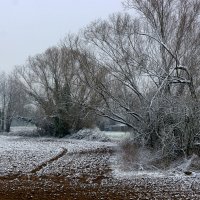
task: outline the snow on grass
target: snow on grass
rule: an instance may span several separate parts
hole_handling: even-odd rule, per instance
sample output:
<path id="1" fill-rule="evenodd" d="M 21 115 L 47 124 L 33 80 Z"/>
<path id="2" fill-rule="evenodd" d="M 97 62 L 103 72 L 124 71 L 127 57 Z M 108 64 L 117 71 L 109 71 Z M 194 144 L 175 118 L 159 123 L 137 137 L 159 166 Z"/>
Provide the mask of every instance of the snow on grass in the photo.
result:
<path id="1" fill-rule="evenodd" d="M 67 153 L 71 154 L 76 153 L 85 153 L 93 151 L 96 149 L 107 149 L 111 148 L 116 145 L 109 142 L 87 141 L 83 140 L 63 139 L 47 138 L 43 137 L 41 138 L 36 138 L 16 136 L 10 136 L 0 135 L 0 176 L 9 175 L 7 174 L 25 173 L 29 172 L 35 168 L 42 163 L 50 159 L 58 154 L 63 148 L 67 148 Z"/>
<path id="2" fill-rule="evenodd" d="M 36 129 L 36 126 L 11 126 L 11 133 L 16 132 L 23 132 L 30 131 L 28 132 L 33 131 Z"/>
<path id="3" fill-rule="evenodd" d="M 156 178 L 160 177 L 164 177 L 165 175 L 165 174 L 161 172 L 151 171 L 123 171 L 119 169 L 117 169 L 117 168 L 113 170 L 113 173 L 112 173 L 115 178 L 120 179 L 131 179 L 137 177 L 158 177 Z"/>
<path id="4" fill-rule="evenodd" d="M 118 155 L 114 155 L 110 157 L 110 161 L 112 170 L 112 176 L 117 179 L 132 179 L 138 177 L 162 177 L 166 175 L 161 171 L 156 170 L 158 171 L 137 170 L 129 168 L 128 171 L 126 168 L 126 170 L 120 165 L 123 163 L 120 163 Z"/>
<path id="5" fill-rule="evenodd" d="M 116 154 L 110 157 L 110 161 L 112 172 L 112 177 L 118 180 L 126 181 L 126 180 L 145 179 L 152 179 L 152 181 L 155 179 L 160 180 L 167 179 L 171 180 L 171 182 L 181 181 L 185 182 L 189 182 L 191 183 L 195 181 L 200 181 L 200 171 L 196 170 L 195 172 L 193 169 L 191 175 L 187 175 L 183 172 L 186 170 L 177 170 L 177 168 L 171 168 L 167 170 L 156 169 L 154 170 L 143 170 L 145 169 L 137 170 L 136 169 L 129 167 L 128 169 L 123 167 L 123 164 L 119 157 L 121 157 L 120 156 Z M 188 166 L 190 164 L 193 157 L 191 158 L 184 162 L 185 163 L 183 164 Z"/>
<path id="6" fill-rule="evenodd" d="M 83 140 L 94 141 L 98 141 L 105 142 L 110 141 L 110 139 L 105 133 L 101 131 L 97 128 L 93 129 L 83 129 L 67 137 L 67 138 L 72 139 Z"/>
<path id="7" fill-rule="evenodd" d="M 120 140 L 131 136 L 129 135 L 132 133 L 128 132 L 116 131 L 102 131 L 105 135 L 111 139 L 116 140 Z"/>
<path id="8" fill-rule="evenodd" d="M 55 145 L 51 145 L 51 146 L 44 143 L 39 143 L 30 139 L 24 139 L 19 137 L 7 136 L 0 136 L 0 175 L 3 175 L 11 173 L 27 172 L 31 170 L 33 168 L 39 163 L 46 159 L 50 158 L 56 154 L 60 151 L 60 148 Z"/>
<path id="9" fill-rule="evenodd" d="M 85 129 L 81 130 L 76 133 L 72 134 L 71 136 L 67 136 L 67 138 L 80 140 L 97 141 L 105 142 L 113 140 L 111 141 L 113 141 L 125 139 L 125 138 L 130 137 L 131 132 L 115 131 L 101 131 L 97 128 L 93 129 Z"/>

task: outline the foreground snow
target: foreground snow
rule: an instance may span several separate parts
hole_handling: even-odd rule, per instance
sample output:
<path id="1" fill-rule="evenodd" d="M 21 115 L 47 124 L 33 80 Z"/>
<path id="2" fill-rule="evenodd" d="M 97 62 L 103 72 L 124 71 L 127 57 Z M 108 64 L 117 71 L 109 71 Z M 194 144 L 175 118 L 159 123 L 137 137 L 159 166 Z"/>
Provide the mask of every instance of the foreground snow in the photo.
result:
<path id="1" fill-rule="evenodd" d="M 149 196 L 149 200 L 156 195 L 160 199 L 182 198 L 187 197 L 191 199 L 200 199 L 200 177 L 199 173 L 194 173 L 190 176 L 187 176 L 182 173 L 165 172 L 159 171 L 155 172 L 149 171 L 126 171 L 121 168 L 118 162 L 117 142 L 105 142 L 68 139 L 67 138 L 61 139 L 38 137 L 30 138 L 32 137 L 12 136 L 0 135 L 0 180 L 4 180 L 4 177 L 13 177 L 13 183 L 17 183 L 17 179 L 21 180 L 19 175 L 37 176 L 40 181 L 40 177 L 59 177 L 68 184 L 66 188 L 73 187 L 78 188 L 82 191 L 95 191 L 98 187 L 98 195 L 103 197 L 107 194 L 113 194 L 124 197 L 124 199 L 129 199 L 133 196 L 139 199 Z M 63 182 L 59 182 L 60 186 L 62 186 Z"/>

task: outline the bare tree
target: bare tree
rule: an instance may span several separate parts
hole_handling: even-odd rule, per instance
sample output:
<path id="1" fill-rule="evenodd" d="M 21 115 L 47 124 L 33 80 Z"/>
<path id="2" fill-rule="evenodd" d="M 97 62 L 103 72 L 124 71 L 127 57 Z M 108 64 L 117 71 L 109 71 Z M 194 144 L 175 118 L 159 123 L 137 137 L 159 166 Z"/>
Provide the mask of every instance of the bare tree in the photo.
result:
<path id="1" fill-rule="evenodd" d="M 100 95 L 101 95 L 105 103 L 105 108 L 98 111 L 99 113 L 116 121 L 124 123 L 133 128 L 139 133 L 141 131 L 135 125 L 138 121 L 143 122 L 143 117 L 137 111 L 145 101 L 145 97 L 142 93 L 142 86 L 140 85 L 141 77 L 145 77 L 142 69 L 145 63 L 145 59 L 142 53 L 141 45 L 143 42 L 142 38 L 139 38 L 138 35 L 132 34 L 139 25 L 137 20 L 133 20 L 129 15 L 114 15 L 110 17 L 109 21 L 99 21 L 95 22 L 88 27 L 84 33 L 87 43 L 92 46 L 92 51 L 96 50 L 94 54 L 96 58 L 98 66 L 97 70 L 105 76 L 104 82 L 96 76 L 96 77 L 90 85 L 94 87 L 96 85 L 95 91 Z M 140 105 L 135 107 L 133 106 L 136 102 Z M 123 91 L 118 90 L 120 86 Z"/>
<path id="2" fill-rule="evenodd" d="M 199 123 L 197 90 L 199 86 L 197 77 L 199 72 L 199 35 L 200 37 L 199 26 L 200 1 L 186 1 L 164 0 L 160 1 L 156 0 L 149 1 L 145 0 L 140 1 L 134 0 L 127 0 L 124 5 L 129 8 L 133 8 L 138 11 L 143 18 L 146 28 L 142 30 L 138 30 L 136 33 L 149 39 L 156 50 L 157 60 L 158 65 L 155 69 L 159 82 L 157 91 L 151 100 L 151 108 L 153 107 L 154 101 L 160 114 L 156 117 L 166 120 L 167 116 L 165 115 L 169 110 L 178 109 L 179 116 L 175 112 L 167 115 L 175 121 L 169 125 L 168 122 L 163 123 L 163 127 L 161 128 L 159 123 L 156 136 L 161 137 L 163 147 L 168 143 L 168 151 L 172 141 L 177 142 L 177 137 L 182 139 L 182 141 L 179 149 L 184 149 L 189 155 L 189 149 L 194 145 L 194 138 L 196 134 L 199 134 Z M 167 100 L 171 103 L 173 99 L 173 104 L 170 105 L 166 103 L 169 107 L 163 107 L 162 103 L 157 104 L 159 97 L 161 102 Z M 150 50 L 146 55 L 152 55 Z M 165 134 L 159 134 L 162 130 Z M 180 114 L 184 112 L 184 117 Z"/>
<path id="3" fill-rule="evenodd" d="M 41 119 L 36 119 L 42 123 L 35 123 L 39 126 L 51 134 L 62 137 L 70 132 L 70 130 L 78 130 L 84 127 L 91 127 L 95 120 L 90 115 L 91 110 L 87 107 L 82 105 L 87 104 L 93 100 L 90 95 L 90 92 L 84 83 L 81 82 L 80 65 L 79 61 L 77 58 L 79 52 L 74 51 L 72 47 L 67 44 L 66 40 L 61 45 L 60 47 L 53 47 L 46 50 L 45 53 L 29 58 L 26 65 L 18 68 L 18 75 L 25 91 L 33 100 L 40 112 Z"/>
<path id="4" fill-rule="evenodd" d="M 97 93 L 101 95 L 105 103 L 105 109 L 98 110 L 102 115 L 132 127 L 134 131 L 134 137 L 146 142 L 153 147 L 160 146 L 165 154 L 170 149 L 164 147 L 173 140 L 177 145 L 179 137 L 185 142 L 180 146 L 174 145 L 173 149 L 182 149 L 188 152 L 194 143 L 194 135 L 199 132 L 198 127 L 198 120 L 194 122 L 194 115 L 198 119 L 198 96 L 196 91 L 199 87 L 198 83 L 198 79 L 195 73 L 198 74 L 199 58 L 198 54 L 199 50 L 199 13 L 200 5 L 199 1 L 179 1 L 167 0 L 159 1 L 155 0 L 149 1 L 145 0 L 141 1 L 134 0 L 130 1 L 126 1 L 125 6 L 136 9 L 142 17 L 135 19 L 126 14 L 124 15 L 119 14 L 111 16 L 108 21 L 97 21 L 91 24 L 86 30 L 84 34 L 88 48 L 92 48 L 93 54 L 98 62 L 99 71 L 105 71 L 106 81 L 96 84 L 96 78 L 91 85 Z M 185 120 L 188 116 L 190 119 L 186 126 Z M 182 134 L 185 127 L 187 130 L 187 135 Z M 181 123 L 181 127 L 177 128 L 177 123 Z M 172 110 L 177 110 L 180 115 L 178 115 Z M 168 107 L 164 106 L 163 101 Z"/>
<path id="5" fill-rule="evenodd" d="M 198 67 L 199 60 L 198 56 L 199 48 L 199 24 L 200 2 L 195 0 L 196 1 L 191 1 L 161 0 L 163 1 L 153 0 L 152 1 L 144 0 L 140 1 L 136 0 L 128 0 L 123 4 L 128 8 L 133 8 L 138 11 L 142 18 L 145 28 L 136 32 L 138 34 L 148 38 L 151 42 L 151 46 L 156 45 L 157 47 L 155 52 L 159 70 L 156 68 L 158 79 L 161 85 L 166 78 L 165 85 L 165 91 L 169 93 L 172 92 L 176 92 L 180 96 L 184 91 L 185 86 L 188 85 L 192 97 L 196 99 L 196 95 L 192 71 Z M 176 90 L 174 90 L 174 84 L 176 84 Z M 152 54 L 152 52 L 147 52 L 147 54 Z"/>
<path id="6" fill-rule="evenodd" d="M 25 111 L 25 106 L 27 102 L 26 96 L 21 87 L 14 73 L 13 73 L 9 75 L 8 76 L 3 73 L 1 76 L 1 85 L 0 83 L 1 89 L 1 94 L 0 92 L 1 100 L 1 131 L 5 131 L 8 132 L 10 131 L 10 127 L 13 119 Z"/>

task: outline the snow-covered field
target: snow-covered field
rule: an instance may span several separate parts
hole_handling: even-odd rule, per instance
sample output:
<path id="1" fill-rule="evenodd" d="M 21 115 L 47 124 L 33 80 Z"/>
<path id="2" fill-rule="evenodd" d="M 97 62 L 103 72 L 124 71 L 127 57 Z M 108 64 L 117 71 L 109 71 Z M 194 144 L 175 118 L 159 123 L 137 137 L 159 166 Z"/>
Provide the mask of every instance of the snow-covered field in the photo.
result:
<path id="1" fill-rule="evenodd" d="M 115 146 L 115 144 L 110 142 L 103 143 L 96 141 L 90 141 L 76 140 L 66 139 L 40 138 L 36 138 L 16 136 L 10 136 L 0 135 L 0 176 L 7 175 L 11 173 L 15 174 L 16 173 L 28 173 L 32 171 L 36 167 L 42 163 L 54 157 L 61 152 L 63 148 L 67 150 L 67 154 L 74 154 L 91 152 L 96 150 L 105 149 L 109 149 Z"/>
<path id="2" fill-rule="evenodd" d="M 156 199 L 200 199 L 200 177 L 198 173 L 193 173 L 190 177 L 183 174 L 156 172 L 138 171 L 140 172 L 123 171 L 118 163 L 118 139 L 126 137 L 128 133 L 112 133 L 106 134 L 117 140 L 106 142 L 95 141 L 96 135 L 89 137 L 90 141 L 65 138 L 59 139 L 44 137 L 34 137 L 16 136 L 16 130 L 8 135 L 0 134 L 0 180 L 1 184 L 10 186 L 12 180 L 13 187 L 24 181 L 23 176 L 34 177 L 30 180 L 32 185 L 31 187 L 34 191 L 34 184 L 38 184 L 43 180 L 45 185 L 48 182 L 50 188 L 54 187 L 55 183 L 54 179 L 56 179 L 56 184 L 59 185 L 59 191 L 63 191 L 62 194 L 63 195 L 68 193 L 73 196 L 67 199 L 80 199 L 78 195 L 82 195 L 82 199 L 86 199 L 90 196 L 94 198 L 98 196 L 99 199 L 125 199 L 151 199 L 156 196 Z M 0 193 L 6 189 L 0 187 Z M 17 131 L 23 131 L 19 127 Z M 54 199 L 66 199 L 60 197 Z M 4 181 L 8 179 L 8 183 Z M 50 181 L 49 177 L 53 178 Z"/>

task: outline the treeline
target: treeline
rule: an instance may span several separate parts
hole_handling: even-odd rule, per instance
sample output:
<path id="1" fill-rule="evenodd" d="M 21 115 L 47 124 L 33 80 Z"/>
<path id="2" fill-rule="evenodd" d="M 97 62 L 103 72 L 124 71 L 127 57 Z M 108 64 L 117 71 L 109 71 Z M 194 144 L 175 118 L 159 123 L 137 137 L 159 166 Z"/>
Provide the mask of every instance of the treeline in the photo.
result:
<path id="1" fill-rule="evenodd" d="M 68 35 L 59 45 L 49 48 L 43 53 L 29 58 L 25 64 L 17 67 L 7 80 L 9 87 L 1 92 L 2 105 L 1 118 L 5 121 L 4 125 L 14 117 L 18 116 L 30 120 L 43 130 L 55 136 L 63 136 L 72 131 L 76 131 L 85 127 L 93 127 L 99 123 L 101 116 L 126 125 L 132 129 L 134 143 L 158 149 L 165 155 L 175 154 L 177 152 L 191 153 L 196 141 L 200 138 L 200 128 L 199 119 L 200 115 L 199 102 L 200 95 L 199 91 L 200 81 L 200 28 L 199 24 L 200 0 L 125 0 L 123 6 L 127 9 L 131 9 L 136 13 L 136 17 L 125 13 L 112 14 L 107 20 L 98 20 L 92 23 L 79 33 L 75 35 Z M 4 89 L 4 78 L 2 78 L 1 85 Z"/>

